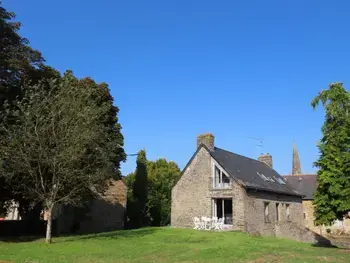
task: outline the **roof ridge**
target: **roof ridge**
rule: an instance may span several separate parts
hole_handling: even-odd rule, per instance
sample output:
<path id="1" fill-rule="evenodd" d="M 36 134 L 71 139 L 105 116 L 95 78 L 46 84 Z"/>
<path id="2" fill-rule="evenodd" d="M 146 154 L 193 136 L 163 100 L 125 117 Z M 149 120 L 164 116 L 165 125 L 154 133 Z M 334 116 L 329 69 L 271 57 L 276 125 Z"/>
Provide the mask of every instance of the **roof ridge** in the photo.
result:
<path id="1" fill-rule="evenodd" d="M 264 164 L 266 167 L 270 169 L 276 171 L 282 178 L 282 175 L 281 175 L 273 168 L 268 165 L 264 162 L 260 161 L 260 160 L 249 157 L 239 154 L 217 147 L 214 147 L 214 150 L 217 149 L 227 152 L 231 154 L 233 154 L 247 159 L 260 163 Z"/>
<path id="2" fill-rule="evenodd" d="M 294 175 L 290 174 L 286 175 L 282 175 L 280 176 L 287 177 L 296 177 L 311 176 L 317 176 L 317 173 L 312 173 L 314 174 L 309 173 L 311 174 L 302 174 Z"/>

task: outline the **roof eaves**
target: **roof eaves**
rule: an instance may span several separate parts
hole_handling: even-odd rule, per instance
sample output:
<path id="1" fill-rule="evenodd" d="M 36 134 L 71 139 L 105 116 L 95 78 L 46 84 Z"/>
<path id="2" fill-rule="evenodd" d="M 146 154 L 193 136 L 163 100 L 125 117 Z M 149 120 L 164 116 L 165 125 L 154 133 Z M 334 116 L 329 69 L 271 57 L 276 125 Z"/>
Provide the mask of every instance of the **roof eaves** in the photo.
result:
<path id="1" fill-rule="evenodd" d="M 249 185 L 251 186 L 247 186 L 247 189 L 263 191 L 268 192 L 272 192 L 280 194 L 296 196 L 302 197 L 302 198 L 306 195 L 304 195 L 300 193 L 295 191 L 291 192 L 281 191 L 272 189 L 268 189 L 256 186 L 255 186 Z"/>

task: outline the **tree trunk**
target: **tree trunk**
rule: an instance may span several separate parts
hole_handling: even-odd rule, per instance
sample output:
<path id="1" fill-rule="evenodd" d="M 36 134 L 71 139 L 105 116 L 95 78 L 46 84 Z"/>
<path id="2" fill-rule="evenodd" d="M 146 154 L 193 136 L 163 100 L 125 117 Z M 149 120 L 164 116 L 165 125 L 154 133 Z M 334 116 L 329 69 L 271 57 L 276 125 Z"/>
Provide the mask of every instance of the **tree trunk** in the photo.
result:
<path id="1" fill-rule="evenodd" d="M 51 204 L 48 208 L 47 213 L 47 220 L 46 237 L 46 243 L 51 244 L 52 240 L 52 213 L 53 207 Z"/>

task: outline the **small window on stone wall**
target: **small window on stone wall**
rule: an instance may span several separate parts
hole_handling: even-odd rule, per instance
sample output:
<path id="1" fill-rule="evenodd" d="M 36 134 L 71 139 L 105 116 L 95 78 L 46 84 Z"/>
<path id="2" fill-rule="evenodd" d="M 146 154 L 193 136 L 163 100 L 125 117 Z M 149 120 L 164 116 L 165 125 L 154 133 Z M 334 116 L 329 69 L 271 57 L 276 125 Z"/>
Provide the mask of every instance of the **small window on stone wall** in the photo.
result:
<path id="1" fill-rule="evenodd" d="M 279 203 L 276 203 L 276 221 L 280 221 L 279 212 Z"/>
<path id="2" fill-rule="evenodd" d="M 288 204 L 286 204 L 286 217 L 287 221 L 291 221 L 290 209 L 290 205 Z"/>
<path id="3" fill-rule="evenodd" d="M 270 222 L 269 217 L 269 202 L 264 202 L 264 214 L 265 222 Z"/>

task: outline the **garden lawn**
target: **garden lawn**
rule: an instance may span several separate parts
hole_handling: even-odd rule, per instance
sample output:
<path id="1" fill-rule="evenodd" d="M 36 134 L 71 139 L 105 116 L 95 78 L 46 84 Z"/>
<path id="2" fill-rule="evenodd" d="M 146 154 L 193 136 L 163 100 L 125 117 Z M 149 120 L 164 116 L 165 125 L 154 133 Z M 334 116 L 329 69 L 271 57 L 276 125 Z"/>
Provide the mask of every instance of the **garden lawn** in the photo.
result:
<path id="1" fill-rule="evenodd" d="M 13 243 L 9 242 L 0 242 L 0 262 L 40 262 L 44 263 L 57 262 L 89 263 L 96 262 L 118 262 L 122 263 L 137 262 L 157 262 L 161 263 L 174 262 L 216 262 L 223 263 L 228 262 L 232 263 L 239 262 L 281 262 L 285 263 L 292 262 L 342 262 L 346 263 L 350 262 L 350 251 L 342 249 L 315 247 L 309 244 L 270 237 L 252 237 L 242 232 L 213 232 L 167 228 L 144 228 L 137 230 L 126 230 L 93 235 L 55 238 L 52 245 L 45 244 L 43 239 L 34 241 Z"/>

